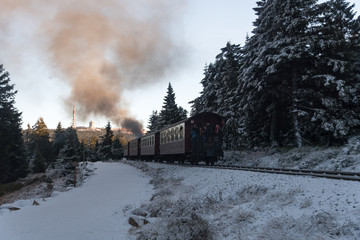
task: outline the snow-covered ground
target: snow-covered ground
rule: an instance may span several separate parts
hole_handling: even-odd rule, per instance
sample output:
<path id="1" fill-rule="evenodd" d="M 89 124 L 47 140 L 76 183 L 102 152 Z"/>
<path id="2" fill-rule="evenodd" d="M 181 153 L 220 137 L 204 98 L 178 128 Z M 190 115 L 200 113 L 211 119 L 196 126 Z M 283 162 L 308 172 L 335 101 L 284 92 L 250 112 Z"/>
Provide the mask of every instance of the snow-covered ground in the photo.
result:
<path id="1" fill-rule="evenodd" d="M 348 140 L 348 143 L 340 147 L 315 147 L 305 146 L 300 149 L 296 148 L 289 149 L 283 148 L 276 148 L 261 150 L 263 149 L 257 149 L 254 151 L 246 150 L 233 152 L 229 151 L 225 152 L 224 160 L 218 164 L 247 166 L 268 167 L 303 169 L 312 169 L 360 172 L 360 136 L 354 136 Z"/>
<path id="2" fill-rule="evenodd" d="M 12 204 L 5 204 L 0 207 L 0 240 L 54 240 L 58 239 L 65 240 L 70 240 L 129 239 L 128 230 L 130 226 L 128 223 L 128 217 L 124 215 L 123 210 L 129 208 L 136 208 L 143 202 L 148 201 L 152 195 L 152 187 L 149 183 L 149 178 L 135 168 L 119 163 L 102 163 L 98 162 L 92 166 L 95 170 L 93 176 L 89 177 L 86 181 L 80 188 L 76 188 L 66 192 L 54 192 L 51 197 L 44 199 L 35 199 L 41 205 L 32 205 L 34 199 L 27 200 L 20 200 Z M 18 207 L 20 210 L 10 212 L 9 207 Z"/>
<path id="3" fill-rule="evenodd" d="M 32 206 L 33 199 L 20 201 L 0 206 L 0 240 L 83 239 L 117 239 L 121 240 L 132 239 L 204 239 L 208 240 L 259 239 L 281 240 L 302 239 L 316 240 L 325 239 L 360 239 L 360 182 L 341 181 L 301 176 L 293 176 L 191 167 L 186 166 L 122 160 L 118 163 L 96 163 L 92 166 L 95 170 L 93 176 L 89 177 L 81 187 L 62 193 L 57 192 L 44 200 L 36 199 L 41 205 Z M 134 227 L 129 224 L 130 217 L 135 220 L 141 227 Z M 21 207 L 19 211 L 10 211 L 8 207 Z"/>
<path id="4" fill-rule="evenodd" d="M 360 239 L 360 182 L 353 182 L 298 176 L 293 176 L 225 170 L 221 170 L 201 168 L 193 168 L 175 165 L 168 165 L 153 163 L 129 162 L 127 163 L 142 169 L 154 178 L 155 193 L 150 203 L 144 207 L 152 216 L 150 223 L 135 231 L 139 239 L 240 239 L 267 239 L 276 240 L 307 239 Z"/>

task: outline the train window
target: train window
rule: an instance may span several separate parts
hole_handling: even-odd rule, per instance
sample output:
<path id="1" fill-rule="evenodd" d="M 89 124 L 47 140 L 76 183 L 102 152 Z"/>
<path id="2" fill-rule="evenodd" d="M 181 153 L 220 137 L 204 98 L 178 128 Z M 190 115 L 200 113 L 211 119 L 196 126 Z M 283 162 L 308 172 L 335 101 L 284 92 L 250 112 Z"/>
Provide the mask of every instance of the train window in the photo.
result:
<path id="1" fill-rule="evenodd" d="M 180 126 L 180 139 L 183 139 L 184 137 L 184 131 L 183 126 Z"/>
<path id="2" fill-rule="evenodd" d="M 166 142 L 169 142 L 169 131 L 166 131 Z"/>
<path id="3" fill-rule="evenodd" d="M 174 139 L 175 133 L 174 129 L 171 129 L 171 140 L 173 143 Z"/>
<path id="4" fill-rule="evenodd" d="M 175 141 L 179 140 L 179 127 L 176 127 L 175 132 Z"/>

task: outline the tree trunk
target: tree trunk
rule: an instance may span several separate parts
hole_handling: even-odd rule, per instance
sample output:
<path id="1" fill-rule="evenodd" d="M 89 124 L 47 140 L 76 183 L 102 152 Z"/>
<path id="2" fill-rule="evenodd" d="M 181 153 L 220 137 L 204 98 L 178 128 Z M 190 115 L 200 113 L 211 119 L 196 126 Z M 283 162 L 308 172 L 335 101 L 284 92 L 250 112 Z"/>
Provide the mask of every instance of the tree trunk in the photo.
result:
<path id="1" fill-rule="evenodd" d="M 276 105 L 271 112 L 270 133 L 270 142 L 271 146 L 276 147 L 274 146 L 279 146 L 278 139 L 278 131 L 279 133 L 278 123 L 279 119 L 278 118 L 278 113 Z"/>
<path id="2" fill-rule="evenodd" d="M 301 148 L 302 146 L 302 141 L 300 127 L 298 117 L 298 83 L 297 85 L 298 78 L 297 73 L 297 69 L 298 68 L 294 67 L 292 69 L 292 76 L 293 98 L 293 111 L 292 109 L 293 117 L 294 130 L 295 140 L 296 144 L 298 148 Z"/>

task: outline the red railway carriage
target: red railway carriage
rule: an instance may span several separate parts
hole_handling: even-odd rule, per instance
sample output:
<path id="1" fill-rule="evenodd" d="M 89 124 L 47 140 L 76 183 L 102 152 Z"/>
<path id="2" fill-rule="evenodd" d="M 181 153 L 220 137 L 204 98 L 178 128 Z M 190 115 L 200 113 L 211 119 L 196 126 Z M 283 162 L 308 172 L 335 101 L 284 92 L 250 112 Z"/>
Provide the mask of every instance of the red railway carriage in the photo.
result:
<path id="1" fill-rule="evenodd" d="M 124 148 L 124 157 L 127 158 L 129 157 L 128 152 L 129 154 L 129 144 L 128 142 Z"/>
<path id="2" fill-rule="evenodd" d="M 219 115 L 213 113 L 205 112 L 191 117 L 160 130 L 160 155 L 163 159 L 171 162 L 177 160 L 180 162 L 184 162 L 186 159 L 190 159 L 194 161 L 200 161 L 213 162 L 214 160 L 206 157 L 210 157 L 209 155 L 203 154 L 199 157 L 193 159 L 194 142 L 191 135 L 191 131 L 192 127 L 196 125 L 201 128 L 206 126 L 214 128 L 217 124 L 221 126 L 223 123 L 223 118 Z M 211 148 L 210 144 L 208 147 Z"/>
<path id="3" fill-rule="evenodd" d="M 140 143 L 140 138 L 138 138 L 133 140 L 128 143 L 128 157 L 131 159 L 138 159 L 141 154 Z"/>
<path id="4" fill-rule="evenodd" d="M 130 159 L 158 160 L 172 162 L 174 161 L 183 162 L 187 159 L 195 163 L 202 161 L 214 163 L 217 157 L 214 150 L 216 147 L 209 137 L 205 138 L 205 128 L 207 128 L 211 135 L 216 125 L 223 126 L 223 118 L 219 115 L 213 113 L 205 112 L 183 120 L 177 123 L 168 126 L 158 131 L 154 132 L 133 140 L 128 143 L 128 153 L 124 155 Z M 192 136 L 192 127 L 197 126 L 199 130 L 196 140 Z"/>
<path id="5" fill-rule="evenodd" d="M 160 136 L 159 132 L 155 132 L 146 135 L 140 138 L 141 139 L 140 144 L 141 159 L 151 159 L 155 157 L 155 160 L 159 155 L 160 151 L 159 146 L 159 136 Z"/>

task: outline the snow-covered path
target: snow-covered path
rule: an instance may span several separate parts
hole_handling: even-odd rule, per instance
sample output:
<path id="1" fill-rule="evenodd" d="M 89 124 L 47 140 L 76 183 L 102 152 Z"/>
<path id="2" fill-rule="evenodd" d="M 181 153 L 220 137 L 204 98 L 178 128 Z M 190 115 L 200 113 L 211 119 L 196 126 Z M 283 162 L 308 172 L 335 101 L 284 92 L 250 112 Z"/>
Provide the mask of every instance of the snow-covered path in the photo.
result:
<path id="1" fill-rule="evenodd" d="M 28 206 L 22 207 L 20 211 L 6 212 L 0 215 L 0 240 L 46 240 L 50 239 L 54 240 L 59 239 L 63 240 L 100 239 L 128 239 L 128 231 L 130 227 L 128 223 L 128 217 L 124 216 L 123 209 L 126 207 L 136 207 L 149 200 L 152 194 L 152 187 L 149 183 L 149 179 L 140 171 L 132 167 L 119 163 L 95 163 L 95 176 L 90 177 L 83 186 L 47 199 L 45 202 L 40 200 L 40 206 Z"/>

